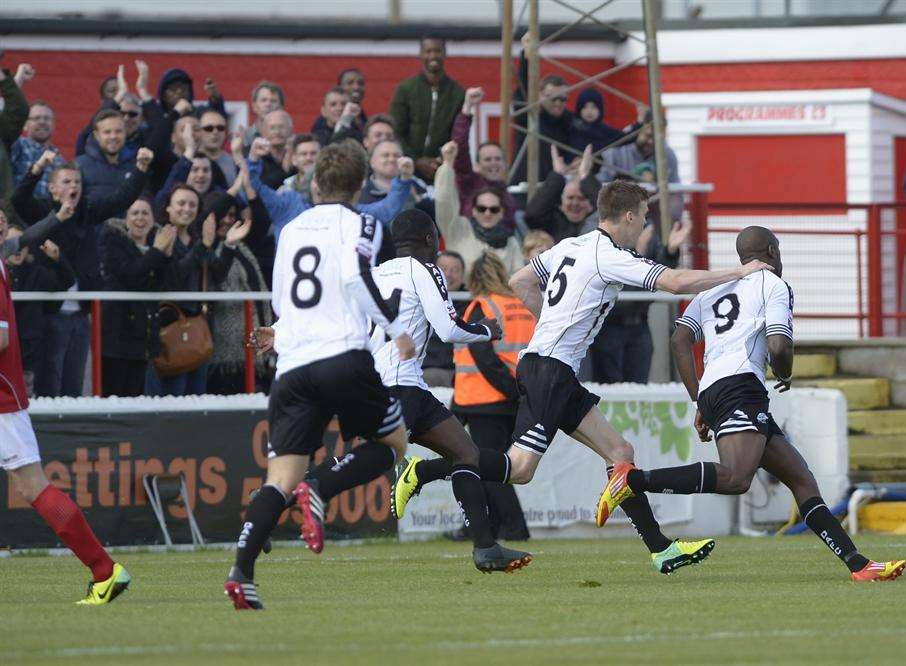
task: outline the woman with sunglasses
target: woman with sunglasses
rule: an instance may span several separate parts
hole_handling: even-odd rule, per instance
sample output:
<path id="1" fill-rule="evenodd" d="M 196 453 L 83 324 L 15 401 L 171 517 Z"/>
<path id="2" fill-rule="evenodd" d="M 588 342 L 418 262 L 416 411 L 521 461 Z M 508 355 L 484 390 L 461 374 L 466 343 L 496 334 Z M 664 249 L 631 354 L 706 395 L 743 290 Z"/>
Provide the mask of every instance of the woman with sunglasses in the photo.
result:
<path id="1" fill-rule="evenodd" d="M 436 221 L 444 237 L 446 249 L 457 252 L 464 258 L 467 274 L 476 260 L 485 251 L 493 252 L 503 263 L 509 275 L 524 266 L 521 248 L 511 229 L 501 223 L 504 216 L 503 195 L 496 188 L 482 188 L 474 193 L 472 201 L 472 215 L 469 219 L 460 214 L 459 195 L 455 181 L 454 163 L 458 152 L 457 143 L 450 141 L 442 147 L 443 164 L 439 167 L 435 175 L 435 191 Z"/>

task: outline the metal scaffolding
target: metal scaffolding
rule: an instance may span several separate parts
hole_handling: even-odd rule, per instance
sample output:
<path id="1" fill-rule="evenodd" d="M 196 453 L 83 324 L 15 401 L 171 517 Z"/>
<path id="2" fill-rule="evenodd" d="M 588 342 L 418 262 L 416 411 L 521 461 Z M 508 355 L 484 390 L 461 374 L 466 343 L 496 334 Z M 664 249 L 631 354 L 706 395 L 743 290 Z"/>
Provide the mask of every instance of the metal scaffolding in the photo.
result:
<path id="1" fill-rule="evenodd" d="M 500 142 L 506 155 L 510 155 L 510 139 L 512 130 L 525 134 L 525 140 L 512 162 L 513 172 L 524 156 L 526 160 L 526 172 L 529 198 L 536 192 L 538 181 L 539 139 L 543 139 L 565 152 L 580 156 L 581 151 L 540 133 L 539 126 L 539 64 L 541 60 L 580 80 L 566 87 L 562 92 L 567 93 L 590 84 L 608 93 L 651 110 L 654 131 L 656 179 L 662 238 L 665 243 L 673 223 L 669 208 L 664 116 L 661 100 L 660 71 L 657 46 L 657 29 L 660 5 L 658 0 L 640 0 L 643 6 L 645 35 L 643 39 L 612 23 L 599 19 L 595 15 L 614 1 L 605 0 L 590 11 L 585 11 L 564 0 L 549 0 L 579 15 L 575 21 L 558 29 L 543 40 L 539 40 L 539 0 L 524 0 L 520 17 L 528 10 L 529 47 L 524 50 L 528 68 L 528 84 L 523 105 L 513 110 L 513 88 L 512 47 L 515 31 L 519 30 L 521 21 L 513 22 L 514 0 L 502 0 L 501 40 L 503 48 L 501 63 L 501 109 Z M 632 39 L 645 45 L 645 55 L 594 74 L 589 75 L 543 53 L 542 48 L 577 26 L 587 22 L 614 31 L 626 39 Z M 650 104 L 635 98 L 603 82 L 607 77 L 643 61 L 647 62 Z M 593 159 L 599 164 L 602 153 L 638 134 L 639 128 L 628 136 L 593 153 Z M 517 120 L 522 116 L 527 117 L 523 123 Z"/>

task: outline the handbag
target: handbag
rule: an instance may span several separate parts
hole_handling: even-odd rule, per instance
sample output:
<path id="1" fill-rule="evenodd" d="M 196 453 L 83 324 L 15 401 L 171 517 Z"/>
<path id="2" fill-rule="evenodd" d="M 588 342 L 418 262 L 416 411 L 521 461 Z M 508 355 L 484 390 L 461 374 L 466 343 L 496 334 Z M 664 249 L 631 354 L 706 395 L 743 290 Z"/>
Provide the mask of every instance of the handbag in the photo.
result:
<path id="1" fill-rule="evenodd" d="M 154 359 L 155 370 L 160 377 L 168 378 L 193 371 L 209 361 L 213 354 L 213 339 L 207 319 L 207 304 L 202 305 L 201 312 L 197 315 L 187 316 L 176 303 L 162 302 L 159 311 L 172 310 L 177 319 L 160 328 L 160 355 Z M 207 265 L 202 266 L 202 293 L 207 290 Z"/>

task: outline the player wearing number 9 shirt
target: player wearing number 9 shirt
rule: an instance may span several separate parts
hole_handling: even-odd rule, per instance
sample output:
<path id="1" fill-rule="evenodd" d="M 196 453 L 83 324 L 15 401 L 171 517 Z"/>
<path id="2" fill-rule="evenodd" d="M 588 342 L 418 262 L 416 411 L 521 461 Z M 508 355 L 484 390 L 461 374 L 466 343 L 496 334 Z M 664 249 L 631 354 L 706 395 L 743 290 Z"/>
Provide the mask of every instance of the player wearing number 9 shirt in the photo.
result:
<path id="1" fill-rule="evenodd" d="M 696 295 L 677 322 L 672 342 L 677 367 L 691 398 L 697 401 L 696 426 L 702 441 L 710 441 L 709 430 L 714 432 L 720 463 L 702 462 L 686 466 L 642 471 L 629 464 L 617 465 L 605 495 L 619 493 L 634 500 L 644 492 L 741 494 L 746 492 L 759 466 L 782 481 L 792 492 L 805 522 L 850 570 L 853 581 L 894 580 L 906 567 L 906 561 L 873 562 L 862 556 L 821 497 L 817 482 L 799 452 L 792 446 L 769 412 L 769 397 L 764 385 L 766 361 L 771 365 L 780 391 L 789 390 L 793 365 L 793 291 L 781 278 L 782 264 L 777 236 L 764 227 L 750 226 L 740 233 L 735 244 L 742 264 L 758 259 L 771 265 L 774 272 L 762 271 Z M 694 341 L 705 340 L 705 371 L 700 381 L 697 376 L 692 351 Z"/>
<path id="2" fill-rule="evenodd" d="M 397 344 L 402 359 L 414 354 L 414 347 L 397 315 L 397 308 L 383 299 L 371 275 L 382 227 L 373 218 L 352 209 L 366 175 L 366 155 L 355 141 L 326 146 L 318 155 L 314 176 L 323 201 L 291 221 L 281 232 L 274 266 L 272 303 L 278 319 L 274 327 L 274 348 L 278 355 L 276 375 L 269 398 L 268 413 L 270 436 L 266 482 L 249 505 L 238 541 L 236 560 L 224 588 L 237 610 L 262 608 L 253 579 L 255 561 L 283 511 L 295 499 L 302 514 L 302 536 L 315 553 L 323 547 L 323 510 L 335 487 L 352 487 L 370 481 L 392 467 L 396 456 L 401 459 L 408 444 L 400 406 L 381 381 L 369 350 L 369 319 L 379 324 Z M 354 462 L 336 468 L 316 489 L 304 481 L 310 456 L 321 447 L 324 431 L 335 414 L 344 440 L 360 437 L 367 441 L 355 448 Z"/>
<path id="3" fill-rule="evenodd" d="M 529 482 L 558 429 L 580 441 L 606 460 L 613 462 L 632 462 L 634 448 L 607 422 L 597 405 L 599 398 L 581 385 L 575 376 L 580 364 L 625 284 L 677 293 L 695 293 L 734 280 L 766 267 L 762 262 L 730 270 L 706 271 L 672 269 L 643 258 L 628 248 L 635 247 L 647 214 L 648 191 L 631 182 L 615 181 L 601 189 L 597 204 L 600 222 L 596 230 L 578 237 L 565 239 L 513 275 L 509 284 L 538 319 L 533 337 L 521 356 L 515 372 L 520 398 L 512 444 L 507 454 L 481 449 L 480 466 L 482 479 L 521 484 Z M 665 573 L 705 557 L 713 545 L 713 540 L 695 544 L 673 543 L 661 533 L 646 498 L 624 505 L 624 509 L 651 552 L 657 569 Z"/>

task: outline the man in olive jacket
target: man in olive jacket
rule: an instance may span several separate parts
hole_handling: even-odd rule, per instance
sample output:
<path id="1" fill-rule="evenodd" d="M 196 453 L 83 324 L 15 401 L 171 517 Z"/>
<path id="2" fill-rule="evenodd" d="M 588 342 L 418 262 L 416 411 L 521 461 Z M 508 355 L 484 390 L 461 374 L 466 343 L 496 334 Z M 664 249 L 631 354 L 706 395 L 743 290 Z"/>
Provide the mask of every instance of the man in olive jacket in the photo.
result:
<path id="1" fill-rule="evenodd" d="M 416 173 L 428 182 L 433 182 L 434 174 L 440 163 L 440 147 L 449 140 L 455 118 L 463 104 L 465 91 L 457 82 L 447 76 L 444 70 L 445 53 L 445 40 L 431 36 L 425 36 L 420 41 L 420 56 L 423 66 L 421 73 L 403 81 L 396 89 L 389 112 L 396 124 L 396 134 L 405 154 L 415 159 Z"/>

